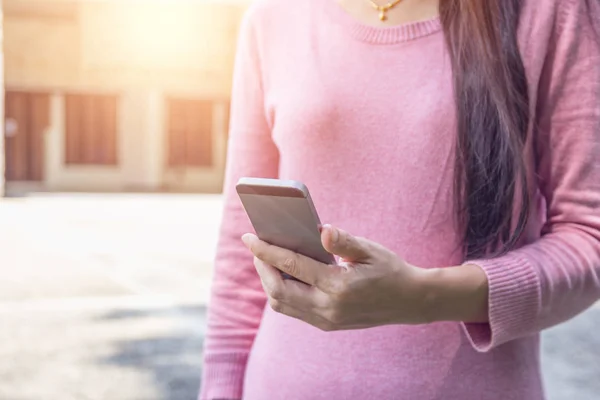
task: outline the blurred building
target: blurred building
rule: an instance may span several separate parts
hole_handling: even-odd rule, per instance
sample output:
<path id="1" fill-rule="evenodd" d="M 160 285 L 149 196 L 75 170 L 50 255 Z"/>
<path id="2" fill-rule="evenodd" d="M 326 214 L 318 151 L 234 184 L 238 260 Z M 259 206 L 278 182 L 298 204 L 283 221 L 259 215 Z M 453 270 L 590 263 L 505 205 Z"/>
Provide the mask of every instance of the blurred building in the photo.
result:
<path id="1" fill-rule="evenodd" d="M 3 50 L 3 25 L 2 4 L 2 0 L 0 0 L 0 89 L 2 89 L 0 92 L 0 121 L 3 120 L 4 110 L 3 106 L 4 102 L 3 90 L 4 86 L 3 81 L 4 73 Z M 5 176 L 4 172 L 5 168 L 4 159 L 4 141 L 1 137 L 5 134 L 2 126 L 0 123 L 0 198 L 4 196 L 5 182 Z"/>
<path id="2" fill-rule="evenodd" d="M 32 186 L 36 189 L 85 191 L 162 190 L 215 192 L 221 190 L 224 168 L 232 69 L 239 24 L 247 1 L 221 0 L 3 0 L 3 24 L 5 79 L 5 173 L 7 186 Z"/>

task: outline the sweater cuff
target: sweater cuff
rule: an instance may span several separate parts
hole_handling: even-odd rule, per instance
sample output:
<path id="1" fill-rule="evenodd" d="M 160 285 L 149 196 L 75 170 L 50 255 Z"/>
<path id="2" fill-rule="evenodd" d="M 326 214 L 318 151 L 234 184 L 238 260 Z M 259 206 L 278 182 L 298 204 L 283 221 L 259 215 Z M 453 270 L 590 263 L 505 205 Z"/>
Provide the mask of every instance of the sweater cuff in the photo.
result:
<path id="1" fill-rule="evenodd" d="M 248 353 L 235 353 L 231 354 L 209 354 L 205 356 L 202 375 L 201 388 L 198 400 L 214 400 L 219 399 L 236 400 L 242 398 L 245 371 L 248 358 Z"/>
<path id="2" fill-rule="evenodd" d="M 489 287 L 488 308 L 489 323 L 462 323 L 463 327 L 473 347 L 480 352 L 486 352 L 502 344 L 534 332 L 535 322 L 541 306 L 541 289 L 540 278 L 528 261 L 513 252 L 497 258 L 471 261 L 465 264 L 477 265 L 483 269 L 487 276 Z"/>

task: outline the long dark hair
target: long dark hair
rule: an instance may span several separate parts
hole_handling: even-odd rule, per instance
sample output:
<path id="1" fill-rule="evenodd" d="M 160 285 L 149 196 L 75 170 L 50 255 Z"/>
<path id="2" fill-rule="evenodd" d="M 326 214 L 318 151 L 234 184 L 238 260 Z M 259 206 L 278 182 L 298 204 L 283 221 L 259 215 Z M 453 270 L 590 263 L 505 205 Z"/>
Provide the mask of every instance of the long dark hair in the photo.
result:
<path id="1" fill-rule="evenodd" d="M 526 225 L 530 201 L 523 155 L 529 124 L 529 101 L 527 81 L 524 67 L 517 43 L 517 32 L 522 0 L 440 0 L 440 14 L 453 67 L 458 129 L 456 148 L 454 197 L 460 226 L 463 230 L 464 248 L 467 257 L 495 256 L 508 250 L 518 241 Z M 518 205 L 518 213 L 513 212 Z"/>

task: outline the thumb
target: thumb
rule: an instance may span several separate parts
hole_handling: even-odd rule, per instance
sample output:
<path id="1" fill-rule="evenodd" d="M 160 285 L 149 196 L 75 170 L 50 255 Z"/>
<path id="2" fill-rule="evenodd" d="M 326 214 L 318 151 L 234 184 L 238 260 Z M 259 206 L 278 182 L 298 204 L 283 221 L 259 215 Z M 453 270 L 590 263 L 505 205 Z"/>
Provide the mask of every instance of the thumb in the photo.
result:
<path id="1" fill-rule="evenodd" d="M 355 237 L 348 233 L 342 230 L 329 225 L 324 225 L 321 232 L 321 238 L 324 248 L 330 253 L 340 257 L 346 261 L 351 262 L 358 262 L 369 258 L 370 254 L 367 243 L 364 239 Z"/>

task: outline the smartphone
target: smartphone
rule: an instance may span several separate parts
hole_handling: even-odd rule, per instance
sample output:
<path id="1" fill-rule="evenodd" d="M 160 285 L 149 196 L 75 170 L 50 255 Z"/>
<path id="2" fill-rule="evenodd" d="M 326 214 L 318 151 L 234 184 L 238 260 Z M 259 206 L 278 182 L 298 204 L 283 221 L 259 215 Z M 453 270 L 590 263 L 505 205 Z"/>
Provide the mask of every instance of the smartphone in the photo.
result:
<path id="1" fill-rule="evenodd" d="M 335 263 L 335 257 L 325 250 L 321 241 L 321 224 L 307 187 L 301 182 L 290 180 L 255 178 L 240 178 L 236 186 L 237 192 L 258 237 L 262 240 L 273 245 L 288 249 L 327 264 Z"/>

